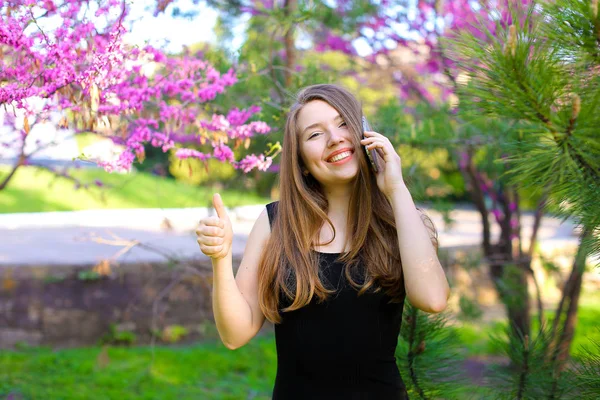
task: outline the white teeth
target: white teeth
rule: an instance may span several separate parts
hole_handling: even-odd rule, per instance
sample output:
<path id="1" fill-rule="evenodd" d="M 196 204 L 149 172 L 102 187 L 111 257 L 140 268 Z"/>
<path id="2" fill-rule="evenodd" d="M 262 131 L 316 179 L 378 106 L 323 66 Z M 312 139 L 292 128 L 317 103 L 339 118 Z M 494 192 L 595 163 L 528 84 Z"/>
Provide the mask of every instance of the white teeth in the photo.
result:
<path id="1" fill-rule="evenodd" d="M 346 151 L 335 156 L 330 159 L 329 162 L 336 162 L 341 160 L 351 155 L 353 153 L 349 151 Z"/>

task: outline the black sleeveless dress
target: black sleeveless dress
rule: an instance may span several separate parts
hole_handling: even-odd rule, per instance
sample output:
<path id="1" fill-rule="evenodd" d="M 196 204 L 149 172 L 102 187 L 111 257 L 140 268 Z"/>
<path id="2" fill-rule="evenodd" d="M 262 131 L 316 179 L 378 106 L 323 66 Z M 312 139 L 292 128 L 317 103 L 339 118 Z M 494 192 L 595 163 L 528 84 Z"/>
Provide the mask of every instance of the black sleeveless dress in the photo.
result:
<path id="1" fill-rule="evenodd" d="M 324 302 L 318 305 L 315 297 L 306 307 L 290 312 L 281 312 L 282 324 L 275 324 L 275 333 L 277 356 L 277 371 L 272 400 L 398 400 L 409 399 L 396 364 L 395 354 L 402 316 L 404 300 L 400 303 L 389 303 L 390 297 L 382 292 L 376 293 L 368 292 L 359 297 L 357 290 L 350 285 L 343 274 L 343 263 L 338 261 L 339 253 L 317 253 L 324 284 L 329 289 L 338 289 Z M 275 219 L 278 201 L 266 205 L 271 225 Z M 280 304 L 280 309 L 292 303 L 288 300 L 286 304 Z"/>

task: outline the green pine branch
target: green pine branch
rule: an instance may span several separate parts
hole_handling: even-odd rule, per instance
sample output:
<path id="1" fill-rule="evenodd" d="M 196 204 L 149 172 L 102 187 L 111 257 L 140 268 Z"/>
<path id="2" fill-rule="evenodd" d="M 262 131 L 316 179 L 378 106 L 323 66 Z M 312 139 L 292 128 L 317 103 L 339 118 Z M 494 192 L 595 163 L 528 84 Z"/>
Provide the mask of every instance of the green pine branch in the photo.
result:
<path id="1" fill-rule="evenodd" d="M 532 4 L 527 9 L 515 7 L 511 20 L 524 22 L 506 28 L 497 23 L 495 37 L 489 31 L 486 39 L 478 38 L 468 31 L 460 32 L 456 39 L 450 41 L 452 45 L 451 55 L 469 79 L 468 83 L 458 85 L 461 114 L 465 116 L 479 115 L 486 118 L 516 121 L 519 125 L 504 141 L 509 156 L 498 162 L 511 163 L 506 174 L 511 184 L 517 184 L 521 187 L 550 188 L 548 207 L 575 218 L 575 222 L 592 230 L 593 255 L 600 256 L 600 189 L 597 183 L 600 179 L 600 112 L 600 57 L 599 16 L 590 2 L 583 0 L 559 0 L 544 3 L 536 9 Z"/>
<path id="2" fill-rule="evenodd" d="M 411 399 L 449 399 L 458 398 L 458 390 L 467 385 L 467 378 L 462 374 L 464 359 L 460 351 L 460 343 L 457 338 L 447 326 L 449 315 L 444 313 L 436 314 L 427 314 L 415 308 L 406 299 L 398 346 L 396 352 L 399 367 Z"/>
<path id="3" fill-rule="evenodd" d="M 573 383 L 577 390 L 581 399 L 597 399 L 598 395 L 600 392 L 600 341 L 594 339 L 590 339 L 592 344 L 591 347 L 583 346 L 580 347 L 582 351 L 582 357 L 572 368 L 574 378 Z M 598 332 L 600 333 L 600 328 L 598 328 Z"/>

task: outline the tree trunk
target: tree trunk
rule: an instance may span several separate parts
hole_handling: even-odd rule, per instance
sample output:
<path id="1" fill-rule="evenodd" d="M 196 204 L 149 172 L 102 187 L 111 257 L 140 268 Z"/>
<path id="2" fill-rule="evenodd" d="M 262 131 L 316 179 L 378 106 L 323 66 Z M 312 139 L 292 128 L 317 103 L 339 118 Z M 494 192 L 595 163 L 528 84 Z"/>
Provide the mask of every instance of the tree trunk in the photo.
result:
<path id="1" fill-rule="evenodd" d="M 570 275 L 564 286 L 562 297 L 556 312 L 550 336 L 551 345 L 549 351 L 554 372 L 550 400 L 554 399 L 555 390 L 558 384 L 558 379 L 568 360 L 570 353 L 570 347 L 574 334 L 576 324 L 578 305 L 581 289 L 583 273 L 585 272 L 585 262 L 590 248 L 586 245 L 585 241 L 591 234 L 591 229 L 585 228 L 580 240 L 580 244 L 576 255 Z M 568 303 L 566 314 L 562 328 L 559 334 L 557 331 L 558 326 L 562 319 L 564 306 Z"/>
<path id="2" fill-rule="evenodd" d="M 295 52 L 294 33 L 294 26 L 290 25 L 285 34 L 286 63 L 286 67 L 284 72 L 285 82 L 285 88 L 290 88 L 292 84 L 292 80 L 293 72 L 295 69 L 295 60 L 296 56 Z M 297 5 L 297 0 L 285 0 L 285 15 L 288 16 L 292 15 L 296 11 Z"/>
<path id="3" fill-rule="evenodd" d="M 546 205 L 549 191 L 547 186 L 537 204 L 534 216 L 534 222 L 527 252 L 525 254 L 521 253 L 522 256 L 525 257 L 527 264 L 527 269 L 534 283 L 536 290 L 536 297 L 538 310 L 539 330 L 540 335 L 546 327 L 544 313 L 543 304 L 541 298 L 541 290 L 531 266 L 533 255 L 537 241 L 537 236 Z M 520 225 L 519 227 L 519 237 L 521 236 Z"/>
<path id="4" fill-rule="evenodd" d="M 13 177 L 17 170 L 20 166 L 24 165 L 25 160 L 25 156 L 22 152 L 16 163 L 13 167 L 13 168 L 0 184 L 0 191 L 5 189 L 9 182 Z"/>
<path id="5" fill-rule="evenodd" d="M 530 335 L 530 301 L 528 291 L 527 271 L 516 263 L 514 264 L 501 263 L 490 265 L 490 275 L 501 300 L 506 308 L 508 319 L 512 332 L 519 337 L 523 338 Z"/>
<path id="6" fill-rule="evenodd" d="M 580 295 L 583 275 L 585 271 L 585 264 L 589 249 L 584 242 L 588 239 L 591 234 L 591 230 L 587 227 L 581 236 L 580 243 L 573 265 L 570 275 L 564 286 L 562 297 L 556 312 L 552 328 L 551 336 L 553 353 L 552 354 L 552 362 L 555 363 L 555 370 L 558 372 L 562 371 L 569 356 L 570 345 L 572 341 L 576 324 L 577 317 L 578 303 Z M 563 325 L 559 332 L 556 330 L 563 319 L 563 314 L 565 316 Z M 565 306 L 567 307 L 566 312 L 562 313 Z"/>
<path id="7" fill-rule="evenodd" d="M 497 244 L 491 244 L 491 226 L 488 219 L 489 212 L 485 204 L 485 196 L 482 190 L 479 175 L 472 161 L 471 151 L 468 151 L 469 160 L 464 172 L 470 184 L 470 192 L 472 200 L 481 215 L 483 233 L 483 252 L 490 265 L 490 275 L 501 300 L 506 307 L 508 320 L 512 330 L 522 337 L 530 334 L 530 323 L 527 269 L 522 266 L 523 260 L 513 260 L 512 243 L 510 239 L 510 212 L 507 199 L 503 200 L 506 218 L 504 223 L 500 224 L 501 232 L 500 239 Z"/>

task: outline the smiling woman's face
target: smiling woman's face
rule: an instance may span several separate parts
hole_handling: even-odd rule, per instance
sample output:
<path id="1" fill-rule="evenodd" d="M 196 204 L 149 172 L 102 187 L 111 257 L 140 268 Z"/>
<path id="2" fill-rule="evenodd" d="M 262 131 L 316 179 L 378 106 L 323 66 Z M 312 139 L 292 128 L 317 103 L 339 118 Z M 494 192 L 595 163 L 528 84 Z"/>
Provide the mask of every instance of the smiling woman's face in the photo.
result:
<path id="1" fill-rule="evenodd" d="M 352 181 L 358 173 L 359 164 L 355 146 L 352 141 L 353 134 L 348 127 L 337 110 L 324 101 L 318 100 L 313 100 L 303 106 L 298 115 L 299 141 L 300 154 L 305 166 L 313 177 L 323 185 L 346 183 Z M 341 150 L 345 150 L 341 153 L 337 153 Z"/>

